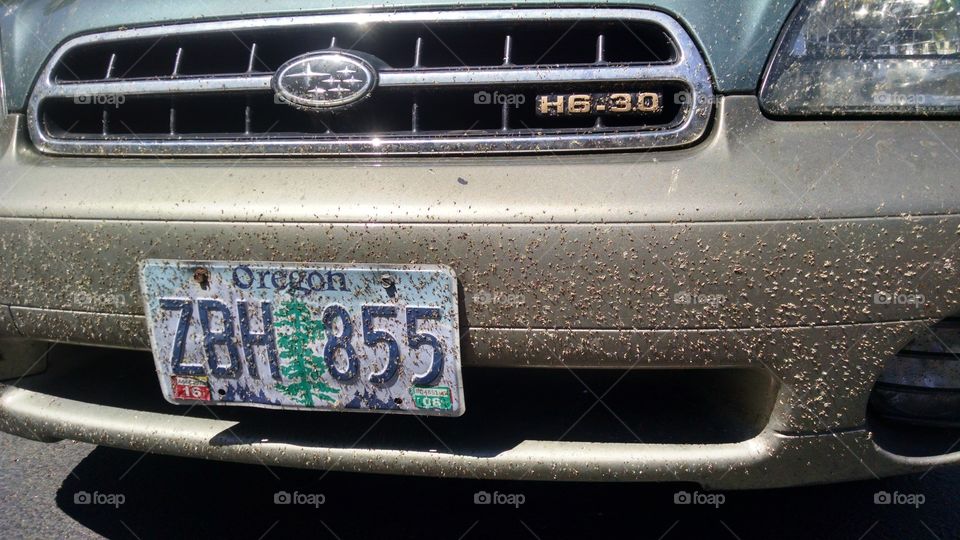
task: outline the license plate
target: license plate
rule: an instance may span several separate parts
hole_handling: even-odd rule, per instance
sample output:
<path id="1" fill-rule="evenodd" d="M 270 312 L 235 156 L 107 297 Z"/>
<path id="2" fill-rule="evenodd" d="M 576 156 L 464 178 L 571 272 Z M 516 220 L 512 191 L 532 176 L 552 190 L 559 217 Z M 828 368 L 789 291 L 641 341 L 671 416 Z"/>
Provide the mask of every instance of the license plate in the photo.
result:
<path id="1" fill-rule="evenodd" d="M 177 404 L 233 405 L 289 409 L 396 412 L 409 414 L 459 416 L 465 411 L 460 360 L 456 277 L 449 267 L 438 265 L 368 265 L 207 261 L 148 260 L 141 263 L 140 274 L 152 346 L 160 385 L 167 400 Z"/>

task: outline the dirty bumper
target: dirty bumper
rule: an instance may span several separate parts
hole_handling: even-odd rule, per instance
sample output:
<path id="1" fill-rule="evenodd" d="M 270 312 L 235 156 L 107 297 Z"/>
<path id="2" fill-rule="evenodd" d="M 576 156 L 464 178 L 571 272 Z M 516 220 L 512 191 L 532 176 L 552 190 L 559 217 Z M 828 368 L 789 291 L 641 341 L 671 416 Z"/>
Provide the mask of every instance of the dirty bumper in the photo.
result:
<path id="1" fill-rule="evenodd" d="M 528 440 L 493 456 L 477 456 L 447 452 L 324 446 L 322 435 L 301 434 L 298 439 L 275 442 L 269 440 L 253 441 L 234 433 L 237 423 L 224 420 L 128 410 L 58 398 L 32 391 L 8 386 L 0 390 L 0 425 L 5 431 L 40 440 L 69 439 L 146 452 L 278 466 L 376 473 L 529 480 L 688 481 L 719 489 L 772 487 L 872 477 L 926 469 L 947 461 L 943 458 L 906 458 L 891 455 L 876 447 L 865 431 L 857 430 L 823 435 L 787 436 L 768 430 L 748 441 L 717 445 L 689 445 L 563 442 Z"/>

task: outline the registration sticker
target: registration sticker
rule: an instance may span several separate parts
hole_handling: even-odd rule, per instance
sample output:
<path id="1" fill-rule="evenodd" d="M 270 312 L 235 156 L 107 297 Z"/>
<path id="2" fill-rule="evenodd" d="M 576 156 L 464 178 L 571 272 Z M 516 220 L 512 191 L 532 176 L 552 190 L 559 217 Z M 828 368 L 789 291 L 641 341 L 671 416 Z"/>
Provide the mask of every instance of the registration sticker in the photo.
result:
<path id="1" fill-rule="evenodd" d="M 452 394 L 449 387 L 411 387 L 410 392 L 416 408 L 425 409 L 448 410 L 452 408 Z"/>
<path id="2" fill-rule="evenodd" d="M 207 377 L 193 377 L 171 376 L 171 382 L 175 398 L 185 400 L 190 400 L 211 401 L 211 396 L 209 386 L 207 381 Z"/>

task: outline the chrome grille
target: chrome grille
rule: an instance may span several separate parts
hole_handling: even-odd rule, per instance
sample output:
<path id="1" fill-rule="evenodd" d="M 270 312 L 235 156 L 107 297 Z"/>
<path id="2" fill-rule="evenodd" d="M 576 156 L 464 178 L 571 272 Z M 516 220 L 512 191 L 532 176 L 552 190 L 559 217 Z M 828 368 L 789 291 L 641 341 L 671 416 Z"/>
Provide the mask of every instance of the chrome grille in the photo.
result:
<path id="1" fill-rule="evenodd" d="M 42 151 L 61 154 L 132 155 L 353 155 L 610 150 L 665 148 L 694 144 L 706 131 L 712 109 L 712 89 L 703 59 L 684 29 L 668 15 L 647 10 L 603 9 L 509 9 L 319 15 L 195 23 L 131 29 L 87 35 L 68 40 L 51 58 L 31 95 L 28 120 L 32 139 Z M 341 111 L 303 111 L 275 98 L 271 82 L 278 67 L 301 54 L 343 50 L 376 59 L 378 80 L 369 98 Z M 662 93 L 662 110 L 650 115 L 597 116 L 539 116 L 533 111 L 536 95 L 646 91 Z"/>

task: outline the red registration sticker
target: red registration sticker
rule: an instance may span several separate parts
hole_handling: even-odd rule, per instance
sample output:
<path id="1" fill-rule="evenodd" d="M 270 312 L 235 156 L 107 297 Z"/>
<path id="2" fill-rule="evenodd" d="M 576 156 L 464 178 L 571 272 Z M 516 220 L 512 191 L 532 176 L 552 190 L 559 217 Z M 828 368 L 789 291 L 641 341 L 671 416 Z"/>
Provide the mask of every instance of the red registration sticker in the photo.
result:
<path id="1" fill-rule="evenodd" d="M 171 376 L 174 398 L 177 399 L 211 401 L 211 396 L 210 391 L 205 378 L 191 378 L 189 377 Z"/>

